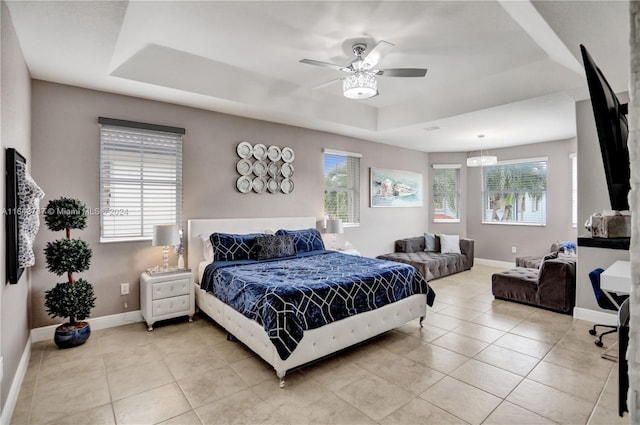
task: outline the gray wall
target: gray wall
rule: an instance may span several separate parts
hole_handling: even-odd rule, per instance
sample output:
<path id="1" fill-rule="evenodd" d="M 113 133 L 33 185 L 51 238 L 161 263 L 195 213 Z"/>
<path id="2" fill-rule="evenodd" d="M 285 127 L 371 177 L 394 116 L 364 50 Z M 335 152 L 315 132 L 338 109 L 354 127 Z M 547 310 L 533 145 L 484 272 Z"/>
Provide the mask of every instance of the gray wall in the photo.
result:
<path id="1" fill-rule="evenodd" d="M 591 214 L 611 209 L 602 159 L 593 112 L 590 100 L 576 102 L 576 112 L 578 147 L 578 232 L 580 236 L 589 235 L 582 224 Z M 588 276 L 589 272 L 597 267 L 606 268 L 618 260 L 629 260 L 629 251 L 579 247 L 578 252 L 576 302 L 576 307 L 593 310 L 604 311 L 598 307 Z M 628 93 L 622 93 L 617 95 L 622 103 L 629 101 Z"/>
<path id="2" fill-rule="evenodd" d="M 570 154 L 576 152 L 576 138 L 501 149 L 493 149 L 489 152 L 500 160 L 521 159 L 548 156 L 547 173 L 547 226 L 534 226 L 487 224 L 481 224 L 482 210 L 482 185 L 480 168 L 467 168 L 467 236 L 475 240 L 475 253 L 477 258 L 514 262 L 516 256 L 539 255 L 547 253 L 552 242 L 569 240 L 576 241 L 577 235 L 571 224 L 571 167 Z M 516 245 L 517 253 L 513 255 L 511 247 Z"/>
<path id="3" fill-rule="evenodd" d="M 184 218 L 210 218 L 274 216 L 310 216 L 323 217 L 323 147 L 361 153 L 361 227 L 345 229 L 338 242 L 348 241 L 364 255 L 371 256 L 393 251 L 393 240 L 420 234 L 426 230 L 428 208 L 369 208 L 369 167 L 377 167 L 415 171 L 427 176 L 428 154 L 333 134 L 152 101 L 34 80 L 32 84 L 33 120 L 33 175 L 47 193 L 43 203 L 63 195 L 82 199 L 91 208 L 99 207 L 99 139 L 97 116 L 103 116 L 186 128 L 183 148 Z M 144 269 L 160 262 L 161 250 L 150 246 L 150 242 L 99 244 L 99 216 L 90 216 L 87 229 L 73 233 L 89 242 L 94 254 L 91 269 L 82 276 L 94 284 L 98 301 L 91 315 L 95 317 L 139 309 L 139 276 Z M 235 189 L 237 156 L 234 148 L 243 140 L 267 145 L 290 146 L 295 152 L 295 189 L 291 195 L 241 194 Z M 60 237 L 43 228 L 36 239 L 37 265 L 33 273 L 32 313 L 33 327 L 55 323 L 46 315 L 43 305 L 43 292 L 55 284 L 57 278 L 46 271 L 42 251 L 47 241 Z M 131 282 L 131 294 L 124 298 L 119 295 L 120 282 Z M 424 200 L 429 194 L 425 183 Z"/>
<path id="4" fill-rule="evenodd" d="M 1 52 L 0 77 L 1 81 L 0 148 L 3 165 L 5 148 L 14 147 L 27 159 L 28 169 L 32 170 L 30 142 L 31 115 L 30 111 L 31 103 L 30 76 L 25 63 L 5 1 L 0 3 L 1 25 Z M 4 362 L 3 377 L 1 391 L 1 402 L 4 407 L 22 355 L 29 338 L 30 329 L 29 322 L 29 294 L 31 278 L 28 268 L 23 274 L 17 285 L 6 284 L 5 263 L 0 261 L 0 274 L 5 282 L 0 289 L 1 310 L 0 314 L 1 338 L 1 353 Z M 0 257 L 5 259 L 4 228 L 4 219 L 2 219 L 2 230 L 0 248 Z M 2 177 L 0 198 L 4 204 L 5 183 Z"/>

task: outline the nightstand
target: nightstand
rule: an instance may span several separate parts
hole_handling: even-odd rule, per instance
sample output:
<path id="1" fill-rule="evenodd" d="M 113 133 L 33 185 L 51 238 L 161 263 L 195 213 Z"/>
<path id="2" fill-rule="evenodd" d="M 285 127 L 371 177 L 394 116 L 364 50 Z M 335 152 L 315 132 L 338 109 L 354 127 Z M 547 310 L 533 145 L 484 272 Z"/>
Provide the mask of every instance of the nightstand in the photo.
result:
<path id="1" fill-rule="evenodd" d="M 193 322 L 193 316 L 195 313 L 195 301 L 193 279 L 193 275 L 190 270 L 182 271 L 150 274 L 146 272 L 141 274 L 140 285 L 140 293 L 141 313 L 148 326 L 148 331 L 152 331 L 155 322 L 172 318 L 184 316 L 189 316 L 189 322 Z"/>

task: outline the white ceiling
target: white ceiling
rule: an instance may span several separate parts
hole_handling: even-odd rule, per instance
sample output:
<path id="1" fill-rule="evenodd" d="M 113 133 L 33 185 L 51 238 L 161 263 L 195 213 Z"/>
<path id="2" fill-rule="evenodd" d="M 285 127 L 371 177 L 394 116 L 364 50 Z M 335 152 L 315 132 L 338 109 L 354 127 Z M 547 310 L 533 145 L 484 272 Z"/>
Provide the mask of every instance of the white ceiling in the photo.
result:
<path id="1" fill-rule="evenodd" d="M 575 101 L 588 97 L 578 46 L 584 43 L 616 91 L 628 90 L 628 3 L 624 1 L 416 1 L 404 2 L 272 1 L 236 2 L 136 1 L 7 1 L 28 68 L 33 78 L 174 103 L 331 132 L 424 151 L 469 151 L 479 148 L 477 134 L 485 134 L 484 147 L 493 148 L 575 137 Z M 395 48 L 382 59 L 379 68 L 429 68 L 426 78 L 378 78 L 379 96 L 365 100 L 344 99 L 339 83 L 313 88 L 320 83 L 340 77 L 340 72 L 299 63 L 304 58 L 346 65 L 353 59 L 351 47 L 355 41 L 364 41 L 371 46 L 382 39 L 395 44 Z"/>

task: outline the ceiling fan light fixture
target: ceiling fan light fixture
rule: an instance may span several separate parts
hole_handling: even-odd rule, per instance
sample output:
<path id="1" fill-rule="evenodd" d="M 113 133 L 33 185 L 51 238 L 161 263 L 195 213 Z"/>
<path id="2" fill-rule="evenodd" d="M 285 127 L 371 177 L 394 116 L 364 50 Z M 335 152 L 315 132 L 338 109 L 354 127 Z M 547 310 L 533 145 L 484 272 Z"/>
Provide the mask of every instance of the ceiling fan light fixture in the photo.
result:
<path id="1" fill-rule="evenodd" d="M 343 79 L 343 95 L 348 98 L 353 99 L 365 99 L 373 97 L 378 94 L 377 87 L 377 80 L 374 74 L 359 71 Z"/>

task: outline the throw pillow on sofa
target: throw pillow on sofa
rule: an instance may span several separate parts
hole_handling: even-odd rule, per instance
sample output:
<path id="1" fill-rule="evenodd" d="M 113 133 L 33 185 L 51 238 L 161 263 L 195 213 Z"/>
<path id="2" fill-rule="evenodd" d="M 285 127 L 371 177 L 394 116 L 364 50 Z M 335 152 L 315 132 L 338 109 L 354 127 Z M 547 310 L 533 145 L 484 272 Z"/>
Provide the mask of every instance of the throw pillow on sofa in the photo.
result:
<path id="1" fill-rule="evenodd" d="M 453 235 L 439 234 L 441 248 L 440 251 L 442 253 L 448 253 L 461 254 L 460 245 L 460 240 L 459 235 Z"/>
<path id="2" fill-rule="evenodd" d="M 431 233 L 424 233 L 425 241 L 425 247 L 424 251 L 427 252 L 436 252 L 436 235 Z"/>

